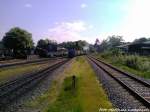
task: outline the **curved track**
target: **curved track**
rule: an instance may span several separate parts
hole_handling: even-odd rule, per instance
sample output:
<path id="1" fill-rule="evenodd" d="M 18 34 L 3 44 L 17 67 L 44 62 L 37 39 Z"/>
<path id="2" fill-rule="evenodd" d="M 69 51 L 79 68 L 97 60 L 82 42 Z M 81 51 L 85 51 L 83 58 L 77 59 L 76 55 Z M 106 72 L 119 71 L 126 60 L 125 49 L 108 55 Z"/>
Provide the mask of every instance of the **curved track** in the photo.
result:
<path id="1" fill-rule="evenodd" d="M 13 81 L 8 82 L 2 85 L 0 85 L 0 111 L 6 108 L 7 104 L 8 106 L 10 102 L 17 98 L 18 98 L 26 92 L 30 91 L 32 88 L 42 80 L 48 76 L 49 74 L 50 73 L 55 70 L 59 67 L 66 63 L 69 60 L 67 59 L 62 59 L 61 61 L 59 60 L 58 62 L 58 60 L 52 65 L 51 65 L 45 69 L 29 75 L 21 77 L 20 78 Z"/>
<path id="2" fill-rule="evenodd" d="M 115 80 L 119 83 L 125 88 L 138 100 L 145 106 L 148 108 L 150 108 L 150 84 L 134 76 L 122 71 L 111 65 L 104 62 L 93 57 L 88 56 L 89 59 L 93 62 L 100 68 L 113 78 Z"/>

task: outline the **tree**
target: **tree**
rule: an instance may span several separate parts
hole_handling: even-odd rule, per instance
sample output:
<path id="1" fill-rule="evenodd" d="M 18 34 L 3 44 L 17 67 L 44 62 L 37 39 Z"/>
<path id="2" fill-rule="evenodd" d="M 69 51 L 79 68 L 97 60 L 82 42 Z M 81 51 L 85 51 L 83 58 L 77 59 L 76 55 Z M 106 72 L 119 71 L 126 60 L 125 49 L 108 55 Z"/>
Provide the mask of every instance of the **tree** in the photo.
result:
<path id="1" fill-rule="evenodd" d="M 46 57 L 48 53 L 49 52 L 53 52 L 57 51 L 57 42 L 53 40 L 46 39 L 44 40 L 45 39 L 40 39 L 37 44 L 36 50 L 37 54 L 38 54 L 42 57 Z"/>
<path id="2" fill-rule="evenodd" d="M 37 54 L 41 57 L 46 57 L 47 55 L 47 51 L 45 50 L 48 43 L 44 40 L 42 39 L 41 39 L 37 42 L 36 51 L 35 49 L 36 54 Z"/>
<path id="3" fill-rule="evenodd" d="M 98 45 L 100 45 L 100 42 L 98 38 L 97 38 L 95 42 L 96 47 Z"/>
<path id="4" fill-rule="evenodd" d="M 38 49 L 39 48 L 46 49 L 47 45 L 48 45 L 48 41 L 41 39 L 40 39 L 37 44 Z"/>
<path id="5" fill-rule="evenodd" d="M 83 47 L 87 45 L 87 42 L 82 40 L 77 40 L 79 41 L 72 42 L 72 41 L 60 43 L 62 44 L 59 45 L 67 49 L 72 49 L 79 50 L 83 50 Z"/>
<path id="6" fill-rule="evenodd" d="M 16 54 L 15 55 L 20 52 L 20 53 L 24 53 L 25 55 L 25 50 L 33 48 L 34 44 L 32 38 L 32 34 L 28 32 L 27 31 L 22 29 L 18 27 L 13 27 L 15 28 L 10 29 L 5 35 L 2 40 L 3 43 L 6 48 L 10 50 L 14 50 L 12 51 Z"/>
<path id="7" fill-rule="evenodd" d="M 124 40 L 123 40 L 122 36 L 118 36 L 112 35 L 114 36 L 109 36 L 108 39 L 108 45 L 109 49 L 111 49 L 117 46 L 121 45 Z"/>
<path id="8" fill-rule="evenodd" d="M 98 52 L 100 52 L 100 43 L 99 39 L 96 39 L 94 46 L 95 50 Z"/>
<path id="9" fill-rule="evenodd" d="M 91 53 L 95 53 L 96 51 L 96 50 L 94 46 L 95 45 L 89 44 L 89 52 Z"/>
<path id="10" fill-rule="evenodd" d="M 118 36 L 112 35 L 114 36 L 110 36 L 106 39 L 101 42 L 100 46 L 99 51 L 102 52 L 106 50 L 111 50 L 115 48 L 117 46 L 121 45 L 124 40 L 123 40 L 122 36 Z"/>
<path id="11" fill-rule="evenodd" d="M 57 47 L 57 42 L 53 40 L 46 39 L 44 40 L 45 39 L 40 39 L 37 44 L 37 47 L 43 49 L 48 50 L 46 51 L 51 50 L 53 51 L 57 49 L 53 47 Z"/>
<path id="12" fill-rule="evenodd" d="M 82 40 L 79 40 L 75 42 L 76 44 L 75 45 L 75 49 L 78 50 L 83 50 L 84 46 L 88 45 L 87 44 L 87 42 Z"/>
<path id="13" fill-rule="evenodd" d="M 103 52 L 108 49 L 108 40 L 103 40 L 100 45 L 100 52 Z"/>
<path id="14" fill-rule="evenodd" d="M 140 37 L 142 38 L 136 39 L 132 42 L 134 43 L 142 43 L 148 41 L 149 39 L 144 37 Z"/>

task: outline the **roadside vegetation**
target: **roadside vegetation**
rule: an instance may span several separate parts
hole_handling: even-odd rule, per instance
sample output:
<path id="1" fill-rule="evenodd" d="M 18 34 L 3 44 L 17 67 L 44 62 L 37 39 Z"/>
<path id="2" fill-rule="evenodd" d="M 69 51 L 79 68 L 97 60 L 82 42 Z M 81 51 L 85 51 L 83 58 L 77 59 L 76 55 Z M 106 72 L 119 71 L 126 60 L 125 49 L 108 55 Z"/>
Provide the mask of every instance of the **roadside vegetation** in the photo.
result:
<path id="1" fill-rule="evenodd" d="M 122 54 L 120 51 L 116 50 L 111 50 L 113 51 L 108 51 L 94 55 L 98 58 L 103 60 L 124 70 L 132 73 L 139 76 L 146 78 L 150 78 L 150 57 L 146 56 L 132 55 Z"/>
<path id="2" fill-rule="evenodd" d="M 129 51 L 123 50 L 124 49 L 120 49 L 116 46 L 125 45 L 129 44 L 128 42 L 124 42 L 122 36 L 118 36 L 112 35 L 114 36 L 109 36 L 108 38 L 104 40 L 100 43 L 99 40 L 96 40 L 94 47 L 93 53 L 96 57 L 109 63 L 123 70 L 134 74 L 144 78 L 150 78 L 150 56 L 142 54 L 138 51 L 142 51 L 138 46 L 134 46 L 134 51 L 132 48 L 132 50 L 128 48 Z M 150 38 L 141 37 L 143 38 L 136 39 L 131 43 L 130 41 L 130 45 L 131 44 L 137 44 L 141 46 L 142 46 L 142 44 L 146 42 L 148 43 L 150 40 Z M 147 44 L 147 48 L 149 48 L 148 45 L 150 44 Z M 136 49 L 138 50 L 135 50 Z M 148 53 L 148 50 L 147 51 Z"/>
<path id="3" fill-rule="evenodd" d="M 41 104 L 42 109 L 44 104 L 44 112 L 99 112 L 99 108 L 113 108 L 112 104 L 109 101 L 106 95 L 104 89 L 103 91 L 102 85 L 100 85 L 93 70 L 88 63 L 84 57 L 79 57 L 75 58 L 70 66 L 57 78 L 54 81 L 52 85 L 50 90 L 45 94 L 41 96 L 36 100 L 29 103 L 28 102 L 28 107 L 37 109 Z M 72 76 L 75 76 L 75 86 L 73 86 L 73 82 Z"/>

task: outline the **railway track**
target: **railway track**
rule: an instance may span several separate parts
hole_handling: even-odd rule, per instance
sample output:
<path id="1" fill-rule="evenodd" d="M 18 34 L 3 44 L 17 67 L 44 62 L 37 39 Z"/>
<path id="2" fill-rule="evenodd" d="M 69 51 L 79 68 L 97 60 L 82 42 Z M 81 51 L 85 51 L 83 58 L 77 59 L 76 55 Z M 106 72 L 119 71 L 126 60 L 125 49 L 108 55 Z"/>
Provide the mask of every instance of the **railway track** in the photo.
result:
<path id="1" fill-rule="evenodd" d="M 11 59 L 9 60 L 0 60 L 0 64 L 6 64 L 15 62 L 24 61 L 23 59 Z"/>
<path id="2" fill-rule="evenodd" d="M 0 85 L 0 111 L 1 111 L 5 110 L 10 103 L 12 101 L 18 98 L 24 94 L 25 93 L 29 91 L 37 84 L 42 80 L 45 78 L 52 72 L 64 64 L 69 60 L 67 59 L 62 59 L 60 62 L 60 60 L 46 68 L 37 72 L 37 73 L 30 74 L 26 76 L 21 77 L 15 80 L 8 82 L 4 84 Z"/>
<path id="3" fill-rule="evenodd" d="M 101 69 L 105 72 L 115 80 L 119 83 L 127 90 L 139 101 L 145 106 L 150 109 L 150 84 L 132 75 L 120 70 L 113 66 L 102 61 L 90 56 L 88 56 L 89 59 Z"/>
<path id="4" fill-rule="evenodd" d="M 5 68 L 9 67 L 22 65 L 34 63 L 40 63 L 46 61 L 57 59 L 62 59 L 60 58 L 48 58 L 46 59 L 41 59 L 29 61 L 16 62 L 4 64 L 0 64 L 0 70 L 1 68 Z"/>

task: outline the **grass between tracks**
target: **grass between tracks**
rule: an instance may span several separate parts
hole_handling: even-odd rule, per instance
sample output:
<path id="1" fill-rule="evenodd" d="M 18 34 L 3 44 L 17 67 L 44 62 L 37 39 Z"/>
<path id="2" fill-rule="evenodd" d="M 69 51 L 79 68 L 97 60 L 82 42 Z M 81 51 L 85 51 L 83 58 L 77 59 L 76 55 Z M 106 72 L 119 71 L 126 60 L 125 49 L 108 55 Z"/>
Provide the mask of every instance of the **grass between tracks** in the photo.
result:
<path id="1" fill-rule="evenodd" d="M 70 66 L 66 69 L 64 71 L 57 79 L 53 82 L 52 87 L 47 93 L 39 97 L 36 101 L 30 102 L 29 106 L 30 105 L 32 107 L 40 107 L 38 106 L 44 107 L 44 112 L 98 112 L 99 110 L 99 108 L 113 108 L 111 103 L 109 102 L 107 97 L 102 87 L 99 83 L 93 70 L 84 57 L 79 57 L 75 58 Z M 76 77 L 76 86 L 75 89 L 72 85 L 72 75 L 75 75 Z"/>
<path id="2" fill-rule="evenodd" d="M 4 68 L 0 69 L 0 84 L 5 82 L 6 81 L 18 76 L 19 76 L 23 74 L 32 72 L 40 69 L 44 67 L 46 64 L 28 64 L 26 65 L 17 66 L 6 68 Z"/>

